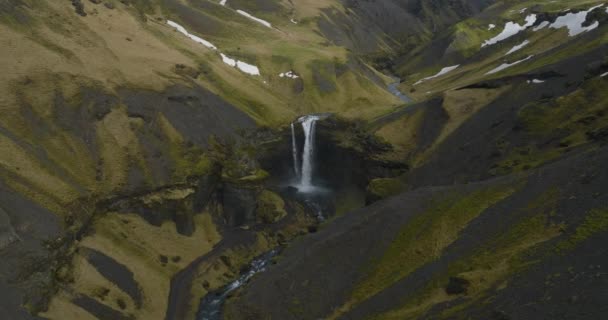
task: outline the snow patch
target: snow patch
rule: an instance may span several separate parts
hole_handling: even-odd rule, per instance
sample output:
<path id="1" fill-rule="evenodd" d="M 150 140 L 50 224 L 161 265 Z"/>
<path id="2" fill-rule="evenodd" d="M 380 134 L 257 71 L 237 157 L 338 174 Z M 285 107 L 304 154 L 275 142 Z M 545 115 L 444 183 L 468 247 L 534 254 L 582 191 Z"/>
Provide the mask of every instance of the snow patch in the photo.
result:
<path id="1" fill-rule="evenodd" d="M 237 61 L 237 68 L 241 70 L 243 72 L 252 75 L 260 75 L 260 72 L 258 67 L 241 61 Z"/>
<path id="2" fill-rule="evenodd" d="M 417 85 L 425 81 L 439 77 L 452 71 L 459 67 L 461 65 L 456 65 L 454 66 L 446 67 L 442 69 L 436 74 L 432 76 L 424 78 L 413 84 L 416 85 Z"/>
<path id="3" fill-rule="evenodd" d="M 236 67 L 237 63 L 238 62 L 234 59 L 228 57 L 222 53 L 220 53 L 220 55 L 222 59 L 223 62 L 231 66 L 232 67 Z"/>
<path id="4" fill-rule="evenodd" d="M 212 44 L 212 43 L 205 40 L 197 36 L 191 34 L 182 26 L 177 23 L 170 20 L 169 19 L 166 23 L 176 29 L 179 32 L 190 38 L 192 40 L 203 45 L 204 46 L 213 50 L 217 50 L 217 47 Z"/>
<path id="5" fill-rule="evenodd" d="M 223 6 L 225 6 L 227 2 L 227 0 L 220 0 L 219 4 Z"/>
<path id="6" fill-rule="evenodd" d="M 291 17 L 290 22 L 294 24 L 298 24 L 298 22 L 294 19 L 292 18 Z"/>
<path id="7" fill-rule="evenodd" d="M 296 79 L 300 77 L 296 74 L 296 73 L 292 71 L 288 71 L 288 72 L 281 73 L 280 72 L 279 77 L 283 78 L 285 77 L 293 79 Z"/>
<path id="8" fill-rule="evenodd" d="M 524 42 L 520 44 L 515 46 L 506 53 L 505 55 L 508 55 L 522 49 L 522 48 L 526 46 L 531 42 L 527 40 L 524 41 Z"/>
<path id="9" fill-rule="evenodd" d="M 488 75 L 496 73 L 511 67 L 526 61 L 532 58 L 534 56 L 532 55 L 527 57 L 526 58 L 509 64 L 510 63 L 504 63 L 496 68 L 491 70 L 484 75 Z"/>
<path id="10" fill-rule="evenodd" d="M 258 67 L 229 57 L 222 53 L 220 53 L 223 62 L 228 65 L 232 67 L 236 67 L 237 68 L 243 72 L 252 75 L 260 75 L 260 72 Z"/>
<path id="11" fill-rule="evenodd" d="M 241 10 L 236 10 L 237 12 L 238 13 L 246 17 L 263 25 L 269 28 L 272 28 L 272 26 L 269 22 L 262 19 L 257 18 L 246 12 Z"/>
<path id="12" fill-rule="evenodd" d="M 600 5 L 595 6 L 586 11 L 582 11 L 577 13 L 569 13 L 563 16 L 558 17 L 555 22 L 550 25 L 550 28 L 557 29 L 567 27 L 569 32 L 569 37 L 575 36 L 584 32 L 591 31 L 599 26 L 598 20 L 591 25 L 584 27 L 583 25 L 587 18 L 588 13 L 594 10 L 603 6 L 603 4 Z"/>
<path id="13" fill-rule="evenodd" d="M 608 72 L 604 73 L 599 76 L 602 77 L 602 78 L 608 76 Z"/>
<path id="14" fill-rule="evenodd" d="M 522 14 L 529 8 L 524 8 L 520 10 L 519 13 L 523 13 Z"/>
<path id="15" fill-rule="evenodd" d="M 531 83 L 536 84 L 540 84 L 545 82 L 545 81 L 538 79 L 535 79 L 531 80 L 527 80 L 528 85 L 529 84 Z"/>
<path id="16" fill-rule="evenodd" d="M 488 30 L 491 30 L 495 28 L 497 26 L 494 24 L 489 24 L 488 26 Z"/>
<path id="17" fill-rule="evenodd" d="M 526 23 L 523 25 L 510 21 L 506 23 L 504 28 L 502 32 L 496 36 L 486 41 L 482 44 L 482 48 L 489 45 L 492 45 L 507 39 L 517 34 L 522 31 L 531 26 L 536 22 L 537 18 L 537 14 L 529 14 L 525 19 Z"/>

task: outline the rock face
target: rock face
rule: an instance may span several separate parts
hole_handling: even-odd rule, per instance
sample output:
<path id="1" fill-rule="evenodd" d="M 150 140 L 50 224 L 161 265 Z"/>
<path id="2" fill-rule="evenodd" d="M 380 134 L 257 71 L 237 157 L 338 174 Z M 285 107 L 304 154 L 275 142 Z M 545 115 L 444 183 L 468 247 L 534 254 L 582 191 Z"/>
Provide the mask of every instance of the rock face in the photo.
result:
<path id="1" fill-rule="evenodd" d="M 448 27 L 453 23 L 464 18 L 469 17 L 495 1 L 489 0 L 464 1 L 460 0 L 436 0 L 432 1 L 416 0 L 383 0 L 373 1 L 351 0 L 341 0 L 342 4 L 350 10 L 349 15 L 336 10 L 327 9 L 323 18 L 319 22 L 320 31 L 329 39 L 335 43 L 363 53 L 370 53 L 380 51 L 383 45 L 391 46 L 396 49 L 410 48 L 420 43 L 427 31 L 439 33 L 443 29 Z"/>
<path id="2" fill-rule="evenodd" d="M 81 0 L 72 0 L 72 5 L 74 6 L 75 10 L 76 13 L 81 16 L 87 16 L 87 14 L 84 10 L 84 5 Z"/>
<path id="3" fill-rule="evenodd" d="M 191 235 L 195 231 L 193 217 L 204 210 L 217 192 L 219 181 L 216 174 L 211 173 L 197 179 L 193 182 L 187 184 L 165 187 L 155 191 L 141 195 L 127 196 L 112 200 L 110 200 L 109 208 L 118 212 L 131 213 L 137 213 L 152 225 L 159 226 L 166 221 L 174 221 L 178 232 L 184 235 Z"/>
<path id="4" fill-rule="evenodd" d="M 1 250 L 8 246 L 12 243 L 18 240 L 18 236 L 15 232 L 8 215 L 1 207 L 0 209 L 0 250 Z"/>
<path id="5" fill-rule="evenodd" d="M 254 186 L 247 186 L 230 183 L 224 183 L 222 192 L 223 214 L 226 221 L 229 226 L 241 226 L 247 224 L 254 223 L 256 219 L 255 211 L 256 213 L 257 198 L 261 191 L 260 187 Z"/>

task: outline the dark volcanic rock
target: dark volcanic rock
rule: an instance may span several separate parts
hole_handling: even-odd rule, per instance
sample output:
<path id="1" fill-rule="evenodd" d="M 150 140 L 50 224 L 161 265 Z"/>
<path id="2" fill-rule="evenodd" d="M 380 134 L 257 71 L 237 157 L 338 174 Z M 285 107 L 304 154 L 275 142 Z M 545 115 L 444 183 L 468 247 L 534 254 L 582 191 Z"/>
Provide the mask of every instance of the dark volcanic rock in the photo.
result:
<path id="1" fill-rule="evenodd" d="M 81 16 L 87 16 L 87 14 L 84 10 L 84 5 L 81 0 L 72 0 L 72 5 L 74 6 L 75 10 L 76 13 Z"/>
<path id="2" fill-rule="evenodd" d="M 135 317 L 128 316 L 121 312 L 107 306 L 89 297 L 85 296 L 80 296 L 72 300 L 74 304 L 82 308 L 96 317 L 100 320 L 133 320 Z"/>
<path id="3" fill-rule="evenodd" d="M 470 281 L 466 279 L 458 277 L 450 277 L 449 281 L 445 288 L 445 292 L 450 295 L 456 295 L 463 294 L 467 293 L 467 290 L 470 285 Z"/>
<path id="4" fill-rule="evenodd" d="M 257 197 L 261 190 L 257 187 L 247 186 L 229 183 L 224 183 L 222 194 L 222 200 L 224 212 L 224 216 L 229 226 L 241 226 L 250 223 L 254 223 L 256 219 L 255 212 L 257 201 Z"/>
<path id="5" fill-rule="evenodd" d="M 0 250 L 0 313 L 3 319 L 20 320 L 41 319 L 32 315 L 24 308 L 24 304 L 29 303 L 33 308 L 44 309 L 49 297 L 45 295 L 45 291 L 51 280 L 51 265 L 47 259 L 52 254 L 44 244 L 44 241 L 57 238 L 61 230 L 61 221 L 56 215 L 27 199 L 6 186 L 4 182 L 0 180 L 0 211 L 4 212 L 3 223 L 10 220 L 10 227 L 5 224 L 5 231 L 12 229 L 20 241 L 14 241 Z"/>
<path id="6" fill-rule="evenodd" d="M 138 308 L 142 306 L 142 295 L 138 284 L 135 280 L 132 271 L 125 266 L 119 263 L 110 257 L 96 250 L 87 248 L 80 248 L 83 254 L 89 262 L 99 273 L 126 293 L 131 297 Z"/>

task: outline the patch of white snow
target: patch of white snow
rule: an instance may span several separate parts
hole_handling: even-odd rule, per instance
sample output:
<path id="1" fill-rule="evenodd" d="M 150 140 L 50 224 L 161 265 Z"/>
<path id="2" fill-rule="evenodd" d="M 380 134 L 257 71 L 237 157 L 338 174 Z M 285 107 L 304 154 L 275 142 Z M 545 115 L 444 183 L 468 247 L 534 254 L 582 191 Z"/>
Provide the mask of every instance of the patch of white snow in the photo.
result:
<path id="1" fill-rule="evenodd" d="M 536 84 L 540 84 L 545 82 L 545 81 L 538 79 L 534 79 L 532 80 L 528 80 L 527 83 L 529 84 L 531 83 Z"/>
<path id="2" fill-rule="evenodd" d="M 489 24 L 488 26 L 488 30 L 491 30 L 495 28 L 497 26 L 494 24 Z"/>
<path id="3" fill-rule="evenodd" d="M 236 60 L 228 57 L 222 53 L 220 53 L 221 57 L 223 62 L 233 67 L 236 67 L 237 63 Z"/>
<path id="4" fill-rule="evenodd" d="M 241 61 L 237 61 L 237 68 L 241 70 L 243 72 L 252 75 L 260 75 L 260 72 L 258 67 Z"/>
<path id="5" fill-rule="evenodd" d="M 182 26 L 177 23 L 170 20 L 169 19 L 166 23 L 176 29 L 179 32 L 183 34 L 192 40 L 203 45 L 204 46 L 213 50 L 217 50 L 217 47 L 215 46 L 211 43 L 197 36 L 191 34 Z"/>
<path id="6" fill-rule="evenodd" d="M 529 14 L 525 19 L 526 23 L 523 25 L 510 21 L 506 23 L 504 28 L 502 32 L 496 36 L 486 41 L 482 44 L 482 48 L 486 46 L 495 44 L 511 37 L 531 26 L 536 22 L 537 16 L 536 14 Z"/>
<path id="7" fill-rule="evenodd" d="M 599 76 L 602 77 L 602 78 L 608 76 L 608 72 L 604 73 Z"/>
<path id="8" fill-rule="evenodd" d="M 484 75 L 488 75 L 496 73 L 511 67 L 526 61 L 532 58 L 534 56 L 532 55 L 530 56 L 529 56 L 524 59 L 511 63 L 504 63 L 496 68 L 491 70 Z"/>
<path id="9" fill-rule="evenodd" d="M 292 71 L 288 71 L 288 72 L 281 73 L 280 72 L 279 77 L 283 78 L 285 77 L 293 79 L 296 79 L 300 77 L 296 74 L 296 73 Z"/>
<path id="10" fill-rule="evenodd" d="M 229 57 L 222 53 L 220 53 L 223 62 L 228 65 L 232 67 L 236 67 L 237 68 L 243 72 L 252 75 L 260 75 L 260 73 L 259 68 L 255 66 Z"/>
<path id="11" fill-rule="evenodd" d="M 527 40 L 524 41 L 524 42 L 520 44 L 515 46 L 506 53 L 505 55 L 508 55 L 522 49 L 522 48 L 526 46 L 531 42 Z"/>
<path id="12" fill-rule="evenodd" d="M 220 0 L 219 4 L 223 6 L 225 6 L 227 2 L 227 0 Z"/>
<path id="13" fill-rule="evenodd" d="M 582 11 L 577 13 L 569 13 L 563 16 L 558 17 L 555 22 L 550 25 L 550 28 L 557 29 L 567 27 L 569 32 L 569 36 L 575 36 L 582 33 L 595 29 L 599 26 L 599 22 L 597 21 L 591 25 L 584 27 L 583 25 L 587 18 L 588 13 L 589 13 L 597 8 L 604 6 L 602 5 L 595 6 L 586 11 Z"/>
<path id="14" fill-rule="evenodd" d="M 237 12 L 238 13 L 246 17 L 263 25 L 269 28 L 272 28 L 272 26 L 269 22 L 262 19 L 257 18 L 246 12 L 241 10 L 236 10 Z"/>
<path id="15" fill-rule="evenodd" d="M 424 78 L 413 84 L 416 85 L 417 85 L 425 81 L 439 77 L 448 73 L 454 70 L 460 66 L 461 65 L 456 65 L 454 66 L 446 67 L 442 69 L 436 74 L 432 76 Z"/>

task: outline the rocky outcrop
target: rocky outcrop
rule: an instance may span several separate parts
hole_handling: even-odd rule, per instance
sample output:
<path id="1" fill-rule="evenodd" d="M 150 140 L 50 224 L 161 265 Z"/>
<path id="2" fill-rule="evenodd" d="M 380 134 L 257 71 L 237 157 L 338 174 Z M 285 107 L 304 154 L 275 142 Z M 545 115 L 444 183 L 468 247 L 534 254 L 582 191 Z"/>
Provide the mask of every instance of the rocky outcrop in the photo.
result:
<path id="1" fill-rule="evenodd" d="M 87 16 L 87 14 L 84 10 L 84 5 L 81 0 L 72 0 L 72 4 L 75 9 L 75 12 L 79 15 L 85 17 L 83 16 Z"/>
<path id="2" fill-rule="evenodd" d="M 184 235 L 191 235 L 195 230 L 193 218 L 196 214 L 201 213 L 212 199 L 214 193 L 217 189 L 218 180 L 212 173 L 186 184 L 164 187 L 148 193 L 137 195 L 125 196 L 115 199 L 109 200 L 108 209 L 124 213 L 136 213 L 140 215 L 152 225 L 159 226 L 166 221 L 174 221 L 178 232 Z"/>
<path id="3" fill-rule="evenodd" d="M 242 185 L 227 182 L 224 185 L 222 193 L 223 213 L 226 223 L 230 226 L 240 226 L 251 223 L 254 223 L 256 219 L 255 215 L 257 200 L 257 198 L 261 190 L 258 186 Z"/>

